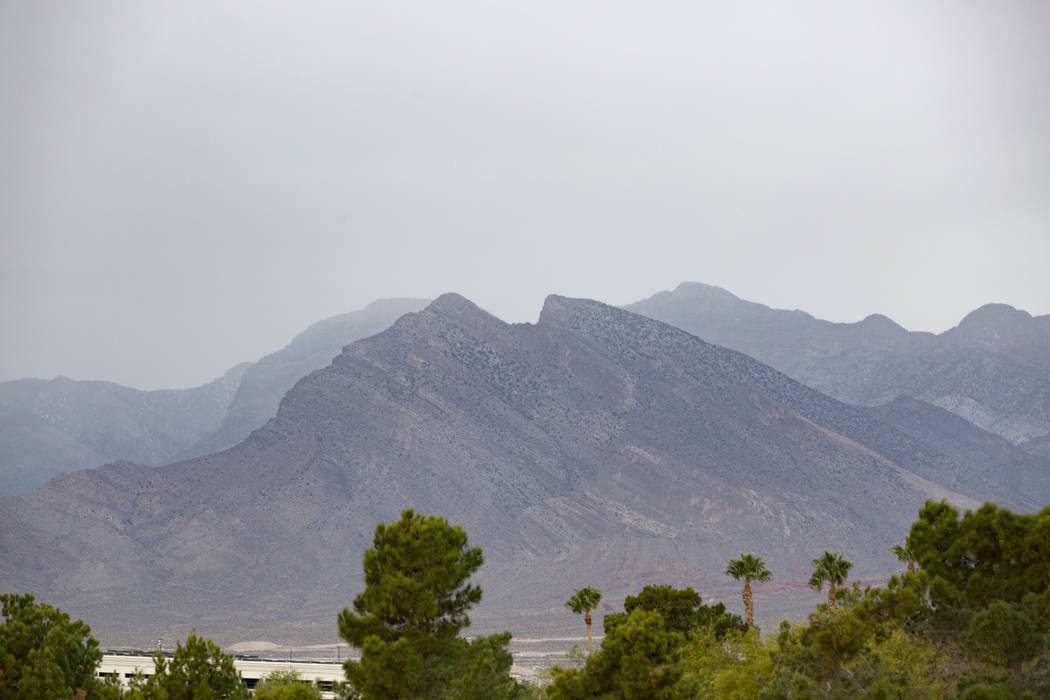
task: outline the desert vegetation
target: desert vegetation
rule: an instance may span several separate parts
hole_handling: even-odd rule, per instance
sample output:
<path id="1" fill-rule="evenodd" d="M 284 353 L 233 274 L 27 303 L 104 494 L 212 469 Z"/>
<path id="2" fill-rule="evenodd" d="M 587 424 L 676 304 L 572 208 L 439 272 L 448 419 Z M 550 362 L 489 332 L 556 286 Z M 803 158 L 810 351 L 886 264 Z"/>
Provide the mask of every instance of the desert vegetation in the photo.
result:
<path id="1" fill-rule="evenodd" d="M 509 632 L 470 639 L 459 636 L 483 592 L 468 579 L 484 563 L 481 549 L 470 546 L 463 528 L 406 510 L 398 521 L 379 525 L 364 558 L 365 590 L 337 616 L 341 636 L 362 651 L 360 659 L 345 662 L 347 684 L 337 691 L 345 698 L 686 698 L 709 697 L 742 698 L 1037 698 L 1050 696 L 1050 506 L 1035 514 L 1018 514 L 990 503 L 961 515 L 945 502 L 927 502 L 896 552 L 909 569 L 878 588 L 847 584 L 850 562 L 840 553 L 826 552 L 812 560 L 814 589 L 828 585 L 830 595 L 801 623 L 783 622 L 767 636 L 720 604 L 704 605 L 698 592 L 653 584 L 625 599 L 623 612 L 605 615 L 603 644 L 573 666 L 548 669 L 539 685 L 526 686 L 510 677 Z M 0 699 L 95 698 L 135 700 L 251 697 L 227 657 L 214 643 L 191 634 L 170 658 L 157 654 L 153 675 L 132 680 L 130 689 L 95 677 L 101 653 L 86 624 L 26 594 L 3 594 L 0 630 Z M 257 698 L 318 698 L 317 690 L 291 676 L 277 675 L 256 687 Z M 751 617 L 749 582 L 772 576 L 757 556 L 744 554 L 728 563 L 725 573 L 744 582 L 745 611 Z M 601 593 L 590 586 L 577 590 L 565 605 L 588 617 Z"/>

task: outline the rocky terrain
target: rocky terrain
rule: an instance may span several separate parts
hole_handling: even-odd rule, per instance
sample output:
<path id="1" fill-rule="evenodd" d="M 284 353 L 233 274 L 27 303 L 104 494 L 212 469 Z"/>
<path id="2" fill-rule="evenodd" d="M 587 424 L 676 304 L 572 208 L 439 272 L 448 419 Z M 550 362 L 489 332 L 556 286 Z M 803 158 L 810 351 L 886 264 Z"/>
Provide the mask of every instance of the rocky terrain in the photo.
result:
<path id="1" fill-rule="evenodd" d="M 157 465 L 225 449 L 240 441 L 276 414 L 279 401 L 299 378 L 328 364 L 344 345 L 389 327 L 400 315 L 421 309 L 428 302 L 414 299 L 387 299 L 374 302 L 366 308 L 319 321 L 300 333 L 288 346 L 251 364 L 240 364 L 213 382 L 193 389 L 142 391 L 102 381 L 76 381 L 61 377 L 53 380 L 29 379 L 0 383 L 0 494 L 26 493 L 58 473 L 97 466 L 115 460 L 127 460 L 147 465 Z"/>
<path id="2" fill-rule="evenodd" d="M 943 453 L 964 468 L 992 474 L 999 485 L 1015 494 L 1034 494 L 1032 510 L 1050 502 L 1050 457 L 1018 447 L 996 434 L 979 428 L 972 423 L 946 410 L 923 401 L 902 395 L 890 403 L 868 409 L 871 415 Z"/>
<path id="3" fill-rule="evenodd" d="M 739 352 L 713 345 L 669 325 L 593 301 L 549 297 L 537 324 L 506 324 L 452 293 L 399 320 L 388 330 L 347 346 L 331 364 L 304 377 L 285 395 L 273 420 L 224 452 L 153 469 L 126 462 L 60 476 L 28 495 L 0 499 L 0 589 L 27 589 L 85 619 L 110 643 L 135 643 L 197 631 L 232 641 L 254 638 L 323 641 L 332 639 L 334 615 L 361 587 L 361 555 L 377 522 L 393 520 L 405 506 L 440 514 L 462 525 L 487 554 L 481 580 L 486 596 L 475 617 L 479 629 L 510 628 L 517 634 L 563 633 L 577 624 L 561 605 L 576 586 L 598 585 L 611 608 L 647 583 L 686 584 L 737 606 L 736 584 L 721 573 L 729 557 L 748 550 L 766 558 L 778 581 L 756 590 L 760 621 L 812 606 L 818 596 L 804 589 L 808 560 L 827 548 L 846 552 L 861 579 L 883 577 L 897 566 L 888 548 L 900 541 L 925 498 L 944 498 L 968 508 L 985 499 L 1027 510 L 1050 499 L 1039 473 L 1016 477 L 1033 488 L 1019 494 L 982 463 L 965 462 L 876 416 L 816 391 Z"/>
<path id="4" fill-rule="evenodd" d="M 387 328 L 402 315 L 420 310 L 428 304 L 428 299 L 380 299 L 360 310 L 339 315 L 315 323 L 300 333 L 284 348 L 262 358 L 247 368 L 218 428 L 214 432 L 177 456 L 183 459 L 217 452 L 237 444 L 275 415 L 280 401 L 296 382 L 311 372 L 327 365 L 349 343 L 375 334 Z"/>
<path id="5" fill-rule="evenodd" d="M 1034 453 L 1046 454 L 1046 442 L 1050 433 L 1050 315 L 1034 316 L 1004 304 L 988 304 L 970 313 L 955 327 L 939 335 L 907 331 L 883 315 L 873 315 L 857 323 L 832 323 L 814 318 L 805 312 L 781 310 L 742 300 L 722 289 L 697 283 L 683 283 L 672 292 L 663 292 L 625 308 L 670 323 L 711 342 L 739 350 L 774 367 L 797 380 L 848 403 L 867 406 L 883 405 L 903 394 L 937 405 Z"/>

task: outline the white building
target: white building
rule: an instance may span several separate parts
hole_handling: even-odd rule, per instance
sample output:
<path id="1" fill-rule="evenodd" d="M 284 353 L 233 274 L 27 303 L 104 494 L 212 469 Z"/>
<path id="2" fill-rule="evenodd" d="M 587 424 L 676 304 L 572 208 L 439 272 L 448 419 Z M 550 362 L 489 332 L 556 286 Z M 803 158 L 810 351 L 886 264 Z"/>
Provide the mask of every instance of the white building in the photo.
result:
<path id="1" fill-rule="evenodd" d="M 334 698 L 332 683 L 345 680 L 342 664 L 338 662 L 276 660 L 234 656 L 234 665 L 249 689 L 254 688 L 257 683 L 273 671 L 297 671 L 304 682 L 318 685 L 323 698 Z M 154 667 L 152 654 L 145 652 L 104 653 L 102 661 L 98 668 L 98 677 L 105 678 L 116 675 L 125 687 L 138 672 L 147 677 L 152 674 Z"/>

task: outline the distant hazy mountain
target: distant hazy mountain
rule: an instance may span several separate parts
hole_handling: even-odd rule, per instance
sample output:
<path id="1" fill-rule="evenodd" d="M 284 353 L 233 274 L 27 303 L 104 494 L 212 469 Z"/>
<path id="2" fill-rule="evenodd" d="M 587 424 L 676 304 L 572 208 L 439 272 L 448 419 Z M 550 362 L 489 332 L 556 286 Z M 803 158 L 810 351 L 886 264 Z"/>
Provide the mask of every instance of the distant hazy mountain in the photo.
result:
<path id="1" fill-rule="evenodd" d="M 315 323 L 297 335 L 288 346 L 259 360 L 247 369 L 220 425 L 216 431 L 181 454 L 179 458 L 195 457 L 219 451 L 237 444 L 275 415 L 280 401 L 296 382 L 311 372 L 326 366 L 349 343 L 375 334 L 387 328 L 402 315 L 420 310 L 428 304 L 429 299 L 379 299 L 361 310 L 338 315 Z"/>
<path id="2" fill-rule="evenodd" d="M 972 423 L 946 410 L 923 401 L 901 395 L 891 403 L 867 409 L 875 417 L 941 452 L 967 469 L 984 474 L 993 474 L 997 483 L 1016 494 L 1032 494 L 1036 506 L 1040 500 L 1050 504 L 1050 458 L 1021 449 L 998 435 L 979 428 Z"/>
<path id="3" fill-rule="evenodd" d="M 827 394 L 853 404 L 871 406 L 885 404 L 904 394 L 937 405 L 1017 444 L 1031 441 L 1034 453 L 1050 433 L 1050 315 L 1036 317 L 1003 304 L 989 304 L 968 314 L 958 326 L 939 335 L 907 331 L 886 317 L 875 314 L 857 323 L 835 323 L 819 320 L 801 311 L 779 310 L 739 299 L 723 289 L 697 283 L 682 283 L 674 292 L 663 292 L 625 308 L 677 326 L 704 339 L 742 351 Z"/>
<path id="4" fill-rule="evenodd" d="M 499 629 L 566 621 L 562 603 L 575 586 L 597 584 L 611 601 L 654 581 L 693 586 L 704 592 L 737 590 L 722 572 L 729 557 L 748 550 L 767 558 L 782 588 L 805 592 L 806 563 L 825 548 L 847 552 L 860 576 L 884 573 L 895 565 L 889 547 L 900 540 L 925 498 L 947 498 L 970 508 L 985 497 L 1021 508 L 1042 500 L 1046 493 L 1015 494 L 973 465 L 959 464 L 900 430 L 797 382 L 741 353 L 715 346 L 668 325 L 592 301 L 549 297 L 537 324 L 506 324 L 456 295 L 444 295 L 421 312 L 404 316 L 388 330 L 348 346 L 330 365 L 303 378 L 284 398 L 274 419 L 226 452 L 155 469 L 120 463 L 58 477 L 29 495 L 0 499 L 0 590 L 27 589 L 85 619 L 109 643 L 171 638 L 191 628 L 220 637 L 330 638 L 335 613 L 361 588 L 361 554 L 378 520 L 391 521 L 406 505 L 460 522 L 486 553 L 483 605 L 475 619 Z"/>
<path id="5" fill-rule="evenodd" d="M 344 345 L 389 327 L 400 315 L 423 308 L 427 300 L 387 299 L 374 302 L 365 308 L 317 322 L 296 336 L 288 346 L 252 364 L 244 363 L 228 371 L 222 378 L 194 389 L 142 391 L 107 382 L 29 379 L 0 383 L 0 493 L 15 494 L 28 492 L 56 474 L 123 459 L 151 466 L 221 450 L 242 440 L 276 414 L 279 401 L 298 379 L 328 364 Z"/>
<path id="6" fill-rule="evenodd" d="M 76 381 L 62 377 L 51 380 L 26 379 L 0 383 L 0 493 L 14 494 L 27 492 L 58 473 L 96 466 L 117 459 L 127 459 L 150 465 L 167 462 L 219 425 L 247 367 L 246 363 L 229 370 L 221 379 L 193 389 L 142 391 L 103 381 Z"/>

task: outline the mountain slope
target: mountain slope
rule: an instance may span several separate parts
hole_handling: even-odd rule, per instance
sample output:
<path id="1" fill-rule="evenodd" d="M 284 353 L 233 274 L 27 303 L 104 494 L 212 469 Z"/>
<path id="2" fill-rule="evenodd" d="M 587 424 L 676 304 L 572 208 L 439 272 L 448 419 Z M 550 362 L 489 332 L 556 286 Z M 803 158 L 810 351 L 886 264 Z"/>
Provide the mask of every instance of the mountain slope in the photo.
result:
<path id="1" fill-rule="evenodd" d="M 971 508 L 974 496 L 1011 497 L 980 473 L 973 473 L 861 411 L 820 394 L 745 355 L 703 342 L 679 329 L 595 302 L 549 297 L 537 325 L 504 323 L 456 295 L 444 295 L 420 313 L 406 315 L 385 332 L 349 345 L 330 365 L 305 377 L 286 395 L 275 418 L 228 451 L 152 470 L 123 462 L 59 477 L 31 494 L 0 501 L 0 587 L 30 589 L 86 619 L 110 643 L 170 637 L 192 626 L 221 638 L 259 634 L 315 639 L 330 634 L 334 615 L 360 588 L 360 560 L 377 520 L 390 521 L 407 505 L 460 522 L 486 553 L 484 604 L 476 616 L 483 628 L 561 628 L 563 617 L 549 618 L 575 586 L 597 581 L 610 601 L 651 581 L 695 586 L 709 596 L 736 589 L 721 573 L 726 560 L 743 549 L 763 555 L 786 586 L 805 590 L 801 567 L 824 548 L 847 551 L 861 575 L 878 575 L 894 565 L 889 546 L 899 540 L 924 499 L 944 497 Z M 953 489 L 929 480 L 949 476 L 957 481 Z"/>
<path id="2" fill-rule="evenodd" d="M 196 457 L 225 449 L 240 442 L 276 414 L 280 400 L 297 381 L 311 372 L 327 365 L 347 344 L 387 329 L 399 316 L 421 310 L 429 301 L 420 299 L 380 299 L 360 310 L 328 318 L 313 324 L 296 336 L 288 346 L 262 358 L 248 367 L 221 423 L 215 432 L 177 456 L 181 459 Z"/>
<path id="3" fill-rule="evenodd" d="M 360 310 L 318 321 L 297 335 L 288 346 L 257 361 L 236 366 L 219 379 L 194 389 L 142 391 L 106 382 L 26 379 L 0 384 L 0 493 L 15 494 L 28 492 L 56 474 L 121 459 L 152 466 L 219 451 L 238 443 L 276 414 L 281 397 L 303 376 L 328 364 L 344 345 L 387 328 L 401 315 L 421 309 L 428 302 L 414 299 L 383 299 Z"/>
<path id="4" fill-rule="evenodd" d="M 245 363 L 229 370 L 222 378 L 194 389 L 142 391 L 107 382 L 76 381 L 62 377 L 53 380 L 25 379 L 0 384 L 0 492 L 14 494 L 28 492 L 57 473 L 99 465 L 118 458 L 130 459 L 146 464 L 159 464 L 169 461 L 219 424 L 247 367 Z"/>
<path id="5" fill-rule="evenodd" d="M 957 463 L 971 469 L 993 474 L 996 482 L 1017 494 L 1031 494 L 1033 505 L 1050 502 L 1050 458 L 1031 453 L 988 431 L 983 430 L 966 420 L 946 410 L 923 401 L 902 395 L 890 403 L 867 409 L 871 415 L 941 452 Z"/>
<path id="6" fill-rule="evenodd" d="M 823 322 L 801 311 L 778 310 L 742 300 L 721 289 L 696 283 L 683 283 L 673 292 L 663 292 L 624 308 L 677 326 L 704 339 L 742 351 L 808 385 L 848 403 L 867 406 L 882 405 L 905 393 L 946 409 L 1017 444 L 1050 435 L 1050 316 L 1033 316 L 1003 304 L 989 304 L 967 315 L 958 326 L 939 335 L 907 331 L 884 316 L 874 315 L 853 324 Z"/>

